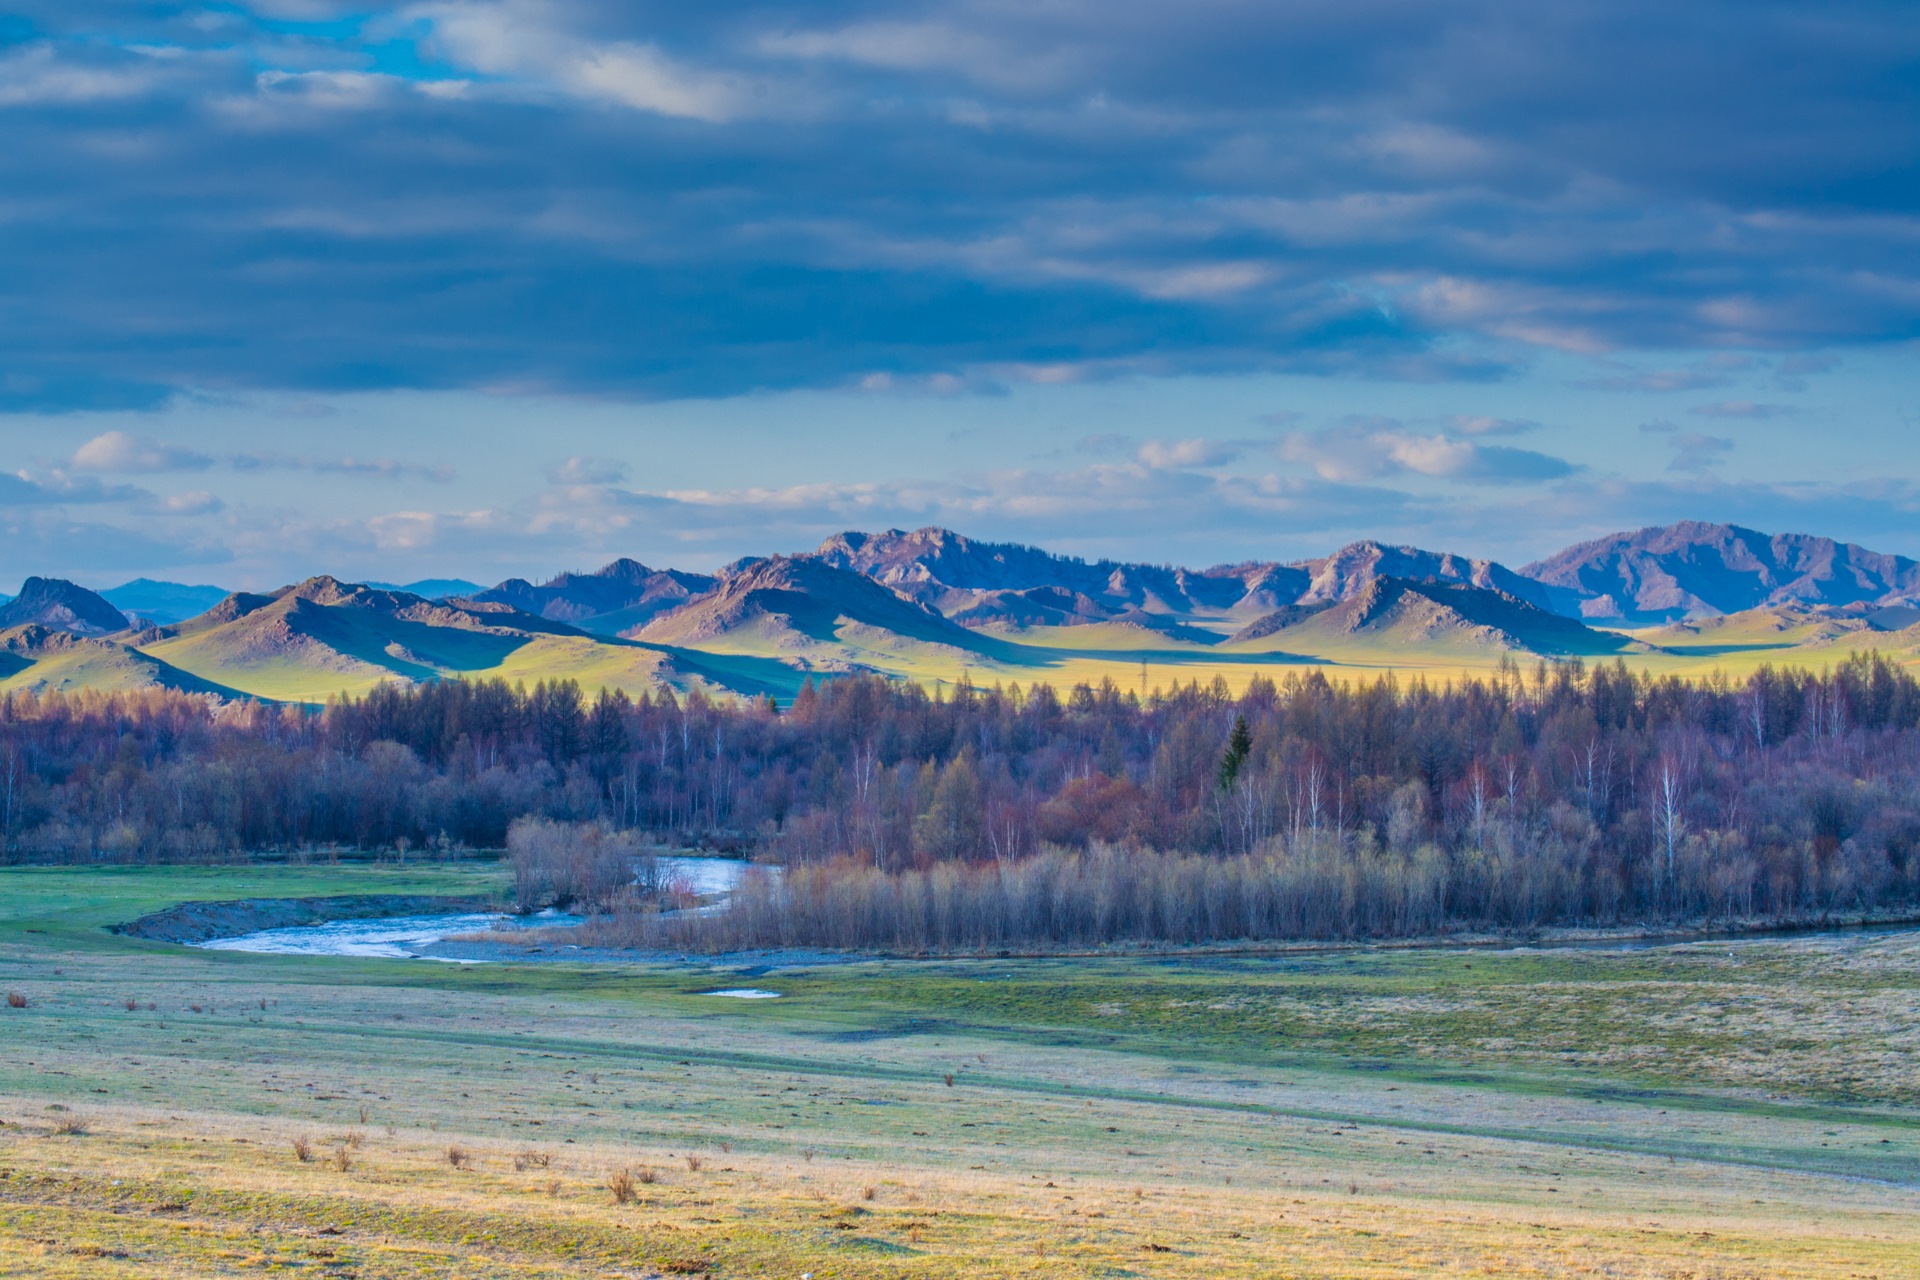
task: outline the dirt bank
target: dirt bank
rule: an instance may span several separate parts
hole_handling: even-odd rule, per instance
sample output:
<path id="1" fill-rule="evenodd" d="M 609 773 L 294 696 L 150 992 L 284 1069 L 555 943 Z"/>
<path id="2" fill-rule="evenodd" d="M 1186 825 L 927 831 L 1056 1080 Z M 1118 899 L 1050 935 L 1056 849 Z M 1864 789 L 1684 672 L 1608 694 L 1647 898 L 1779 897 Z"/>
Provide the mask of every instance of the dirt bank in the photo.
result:
<path id="1" fill-rule="evenodd" d="M 457 914 L 497 910 L 499 905 L 491 898 L 419 895 L 353 895 L 349 896 L 186 902 L 114 927 L 112 932 L 139 938 L 185 944 L 243 935 L 261 930 L 315 924 L 337 920 L 419 915 Z"/>

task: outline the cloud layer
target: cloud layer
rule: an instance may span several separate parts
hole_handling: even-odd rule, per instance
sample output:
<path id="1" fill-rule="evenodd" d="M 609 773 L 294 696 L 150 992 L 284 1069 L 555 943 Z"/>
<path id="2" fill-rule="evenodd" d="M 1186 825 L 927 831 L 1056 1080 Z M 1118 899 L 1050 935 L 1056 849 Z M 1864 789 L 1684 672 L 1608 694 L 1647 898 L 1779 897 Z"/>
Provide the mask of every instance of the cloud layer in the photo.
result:
<path id="1" fill-rule="evenodd" d="M 1824 6 L 1415 0 L 998 3 L 994 0 L 711 6 L 545 0 L 369 5 L 277 0 L 193 10 L 92 0 L 24 0 L 0 29 L 0 213 L 11 267 L 0 287 L 0 408 L 140 407 L 188 388 L 478 388 L 623 396 L 706 395 L 885 378 L 930 389 L 1145 372 L 1293 369 L 1423 378 L 1493 377 L 1537 349 L 1805 349 L 1920 333 L 1919 29 L 1907 5 L 1851 0 Z M 1399 465 L 1496 478 L 1532 465 L 1461 431 Z M 1703 363 L 1618 381 L 1687 389 L 1721 385 L 1725 371 Z"/>

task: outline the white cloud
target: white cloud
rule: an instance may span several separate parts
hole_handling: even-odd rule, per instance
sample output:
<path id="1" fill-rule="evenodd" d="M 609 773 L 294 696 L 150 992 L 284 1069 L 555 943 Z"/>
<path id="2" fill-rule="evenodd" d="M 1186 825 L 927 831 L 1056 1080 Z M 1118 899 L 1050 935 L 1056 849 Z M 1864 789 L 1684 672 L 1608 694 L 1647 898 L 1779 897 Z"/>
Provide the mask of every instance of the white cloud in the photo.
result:
<path id="1" fill-rule="evenodd" d="M 1199 468 L 1221 466 L 1238 458 L 1243 451 L 1242 446 L 1234 442 L 1201 438 L 1181 440 L 1150 440 L 1139 448 L 1137 456 L 1143 464 L 1154 469 Z"/>
<path id="2" fill-rule="evenodd" d="M 105 473 L 154 473 L 174 471 L 204 470 L 214 463 L 210 456 L 193 450 L 114 430 L 96 436 L 79 447 L 70 458 L 69 465 L 79 471 Z"/>
<path id="3" fill-rule="evenodd" d="M 746 114 L 753 96 L 746 81 L 736 74 L 703 70 L 677 62 L 652 42 L 632 41 L 596 42 L 564 31 L 554 7 L 529 0 L 506 0 L 489 4 L 426 4 L 408 12 L 431 23 L 433 43 L 450 60 L 485 75 L 522 78 L 574 96 L 663 115 L 718 123 Z"/>
<path id="4" fill-rule="evenodd" d="M 172 516 L 192 516 L 210 514 L 223 510 L 225 504 L 213 493 L 202 490 L 166 496 L 159 504 L 160 513 Z"/>
<path id="5" fill-rule="evenodd" d="M 135 64 L 112 67 L 85 65 L 61 59 L 51 44 L 30 44 L 0 60 L 0 107 L 66 105 L 137 97 L 151 90 L 156 80 L 152 67 Z"/>
<path id="6" fill-rule="evenodd" d="M 1284 436 L 1277 449 L 1283 460 L 1309 466 L 1324 479 L 1347 482 L 1403 475 L 1482 482 L 1516 482 L 1552 479 L 1570 474 L 1575 469 L 1562 459 L 1534 451 L 1485 444 L 1444 434 L 1415 431 L 1392 419 L 1366 419 L 1315 432 L 1297 431 Z"/>

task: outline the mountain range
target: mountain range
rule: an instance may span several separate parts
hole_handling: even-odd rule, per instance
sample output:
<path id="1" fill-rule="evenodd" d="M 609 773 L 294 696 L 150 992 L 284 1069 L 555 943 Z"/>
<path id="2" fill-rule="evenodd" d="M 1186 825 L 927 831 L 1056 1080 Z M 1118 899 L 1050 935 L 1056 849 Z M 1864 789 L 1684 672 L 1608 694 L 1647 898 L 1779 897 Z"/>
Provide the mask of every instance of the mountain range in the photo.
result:
<path id="1" fill-rule="evenodd" d="M 60 579 L 30 578 L 0 610 L 0 687 L 180 688 L 300 702 L 387 682 L 488 675 L 527 680 L 561 676 L 636 691 L 661 685 L 783 695 L 810 676 L 870 670 L 930 682 L 958 679 L 1247 680 L 1256 671 L 1297 665 L 1360 672 L 1400 669 L 1445 674 L 1489 669 L 1504 658 L 1620 658 L 1652 670 L 1699 671 L 1767 661 L 1828 661 L 1866 646 L 1920 661 L 1920 562 L 1810 535 L 1769 535 L 1730 525 L 1689 522 L 1593 539 L 1515 571 L 1492 561 L 1364 540 L 1317 559 L 1184 567 L 1066 557 L 1019 544 L 977 541 L 943 528 L 839 533 L 808 553 L 742 559 L 712 575 L 649 567 L 631 559 L 537 583 L 513 578 L 490 588 L 453 578 L 396 587 L 317 577 L 264 595 L 141 580 L 98 594 Z"/>

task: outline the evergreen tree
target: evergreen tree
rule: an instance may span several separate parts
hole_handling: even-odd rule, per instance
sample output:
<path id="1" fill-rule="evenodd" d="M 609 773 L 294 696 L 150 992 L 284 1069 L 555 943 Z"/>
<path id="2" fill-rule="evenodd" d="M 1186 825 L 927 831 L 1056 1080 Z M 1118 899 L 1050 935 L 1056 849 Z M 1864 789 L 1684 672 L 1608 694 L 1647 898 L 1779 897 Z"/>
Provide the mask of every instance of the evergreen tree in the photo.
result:
<path id="1" fill-rule="evenodd" d="M 1251 750 L 1251 733 L 1244 715 L 1237 715 L 1219 769 L 1219 785 L 1222 790 L 1231 790 Z"/>

